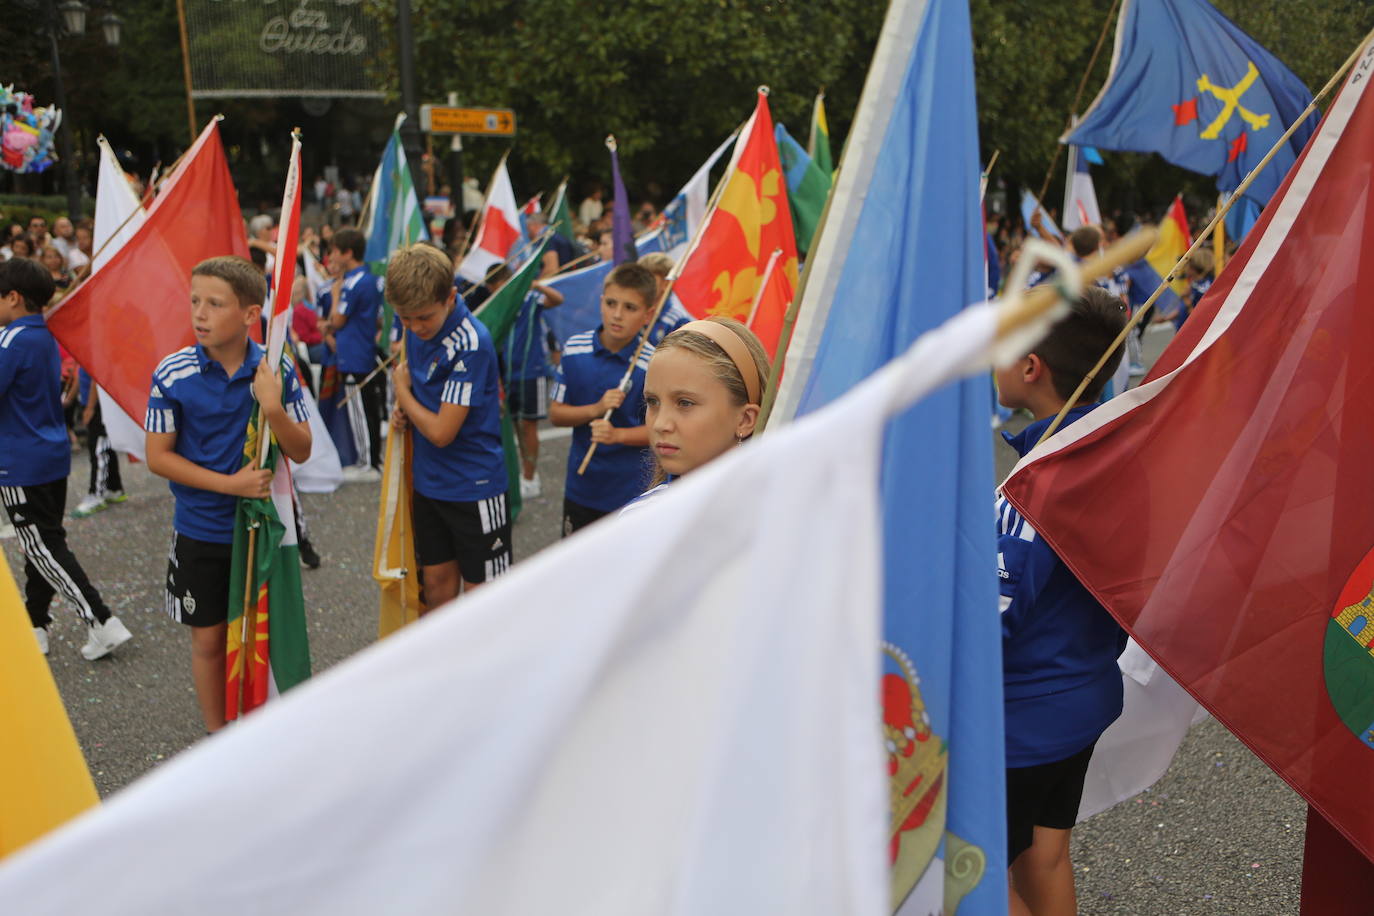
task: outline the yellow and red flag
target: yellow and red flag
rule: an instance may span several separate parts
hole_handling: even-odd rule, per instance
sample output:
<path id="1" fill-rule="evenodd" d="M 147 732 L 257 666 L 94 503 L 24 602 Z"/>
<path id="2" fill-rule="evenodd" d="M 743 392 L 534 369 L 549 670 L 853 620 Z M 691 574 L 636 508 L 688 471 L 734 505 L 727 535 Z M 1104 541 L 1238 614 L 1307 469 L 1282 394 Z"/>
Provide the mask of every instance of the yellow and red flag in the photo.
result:
<path id="1" fill-rule="evenodd" d="M 777 269 L 795 289 L 798 278 L 798 256 L 788 198 L 765 89 L 759 89 L 756 110 L 742 131 L 716 207 L 707 216 L 704 226 L 689 253 L 673 289 L 689 313 L 698 319 L 717 314 L 748 321 L 773 251 L 782 249 Z M 755 327 L 782 327 L 782 314 L 764 313 L 764 302 L 754 316 Z M 777 333 L 764 343 L 771 359 L 777 346 Z M 776 298 L 768 298 L 767 308 L 776 308 Z"/>
<path id="2" fill-rule="evenodd" d="M 1181 196 L 1175 198 L 1158 227 L 1159 232 L 1158 239 L 1145 258 L 1162 278 L 1167 277 L 1177 262 L 1192 244 L 1188 223 Z M 1189 282 L 1185 277 L 1174 278 L 1170 285 L 1174 292 L 1181 296 L 1188 294 Z"/>

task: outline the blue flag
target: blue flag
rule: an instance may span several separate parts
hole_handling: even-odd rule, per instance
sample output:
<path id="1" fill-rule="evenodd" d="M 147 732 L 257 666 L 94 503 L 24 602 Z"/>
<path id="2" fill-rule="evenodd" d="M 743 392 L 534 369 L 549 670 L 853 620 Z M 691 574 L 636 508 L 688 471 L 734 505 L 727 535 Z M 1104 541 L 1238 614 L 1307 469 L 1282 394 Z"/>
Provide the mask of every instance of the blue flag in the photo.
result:
<path id="1" fill-rule="evenodd" d="M 935 392 L 892 421 L 883 451 L 885 641 L 881 695 L 891 784 L 894 900 L 904 912 L 1004 913 L 1007 907 L 1005 780 L 1001 653 L 994 515 L 994 475 L 989 436 L 990 378 L 983 374 Z M 984 233 L 979 197 L 979 151 L 969 10 L 965 0 L 894 0 L 889 9 L 823 230 L 815 239 L 797 334 L 791 343 L 775 416 L 786 418 L 820 409 L 908 347 L 918 336 L 984 297 Z"/>
<path id="2" fill-rule="evenodd" d="M 560 342 L 575 334 L 598 327 L 601 323 L 600 310 L 601 296 L 606 277 L 614 265 L 610 262 L 599 262 L 584 268 L 563 273 L 543 282 L 563 295 L 565 300 L 560 307 L 546 310 L 543 318 Z M 635 243 L 639 256 L 663 250 L 662 232 L 657 231 L 647 234 Z"/>
<path id="3" fill-rule="evenodd" d="M 1142 259 L 1125 266 L 1122 271 L 1129 280 L 1126 293 L 1132 312 L 1143 305 L 1162 282 L 1160 275 L 1148 261 Z M 1168 316 L 1179 314 L 1183 308 L 1183 302 L 1172 289 L 1167 286 L 1154 305 L 1154 314 Z"/>
<path id="4" fill-rule="evenodd" d="M 397 128 L 391 135 L 374 178 L 375 187 L 372 204 L 370 222 L 366 229 L 367 241 L 364 260 L 371 264 L 384 264 L 395 249 L 404 245 L 427 240 L 429 236 L 425 225 L 424 214 L 419 202 L 400 137 L 398 120 Z"/>
<path id="5" fill-rule="evenodd" d="M 1203 174 L 1216 175 L 1218 190 L 1233 191 L 1313 99 L 1310 91 L 1281 62 L 1204 0 L 1124 0 L 1118 23 L 1113 64 L 1108 81 L 1081 120 L 1064 138 L 1065 142 L 1123 151 L 1156 152 L 1175 165 Z M 1298 129 L 1245 193 L 1262 207 L 1275 192 L 1318 123 L 1315 113 Z"/>

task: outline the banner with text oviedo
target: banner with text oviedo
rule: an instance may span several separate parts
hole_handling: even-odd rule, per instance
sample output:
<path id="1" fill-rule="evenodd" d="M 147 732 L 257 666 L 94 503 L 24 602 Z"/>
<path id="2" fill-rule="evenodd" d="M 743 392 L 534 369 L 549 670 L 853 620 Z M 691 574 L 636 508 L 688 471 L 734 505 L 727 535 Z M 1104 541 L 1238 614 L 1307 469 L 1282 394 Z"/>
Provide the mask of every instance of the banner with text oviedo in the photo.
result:
<path id="1" fill-rule="evenodd" d="M 374 81 L 367 79 L 366 61 L 376 58 L 380 48 L 380 26 L 361 0 L 185 0 L 194 98 L 291 95 L 325 97 L 339 96 L 382 97 Z"/>

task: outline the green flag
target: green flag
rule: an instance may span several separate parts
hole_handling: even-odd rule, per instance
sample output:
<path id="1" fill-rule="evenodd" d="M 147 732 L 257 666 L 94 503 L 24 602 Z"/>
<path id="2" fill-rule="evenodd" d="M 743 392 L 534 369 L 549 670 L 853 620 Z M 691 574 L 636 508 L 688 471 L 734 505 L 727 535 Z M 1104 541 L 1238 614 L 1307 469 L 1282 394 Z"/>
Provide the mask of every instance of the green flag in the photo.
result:
<path id="1" fill-rule="evenodd" d="M 799 254 L 804 255 L 808 252 L 831 188 L 831 176 L 817 165 L 779 123 L 775 128 L 775 137 L 781 163 L 786 180 L 789 204 L 794 225 L 794 233 Z"/>
<path id="2" fill-rule="evenodd" d="M 557 192 L 554 201 L 550 208 L 550 216 L 547 223 L 555 232 L 571 242 L 575 241 L 572 219 L 567 200 L 567 189 L 568 179 L 565 177 Z"/>
<path id="3" fill-rule="evenodd" d="M 547 234 L 530 244 L 534 246 L 533 254 L 523 267 L 478 308 L 474 315 L 489 330 L 496 352 L 503 352 L 529 290 L 538 275 L 541 257 L 547 242 Z M 510 506 L 512 522 L 516 519 L 522 507 L 520 492 L 521 469 L 513 423 L 503 402 L 501 413 L 502 436 L 505 453 L 508 481 L 507 498 Z"/>
<path id="4" fill-rule="evenodd" d="M 826 176 L 833 176 L 835 170 L 831 153 L 829 130 L 824 107 L 824 93 L 820 92 L 815 100 L 807 153 Z"/>

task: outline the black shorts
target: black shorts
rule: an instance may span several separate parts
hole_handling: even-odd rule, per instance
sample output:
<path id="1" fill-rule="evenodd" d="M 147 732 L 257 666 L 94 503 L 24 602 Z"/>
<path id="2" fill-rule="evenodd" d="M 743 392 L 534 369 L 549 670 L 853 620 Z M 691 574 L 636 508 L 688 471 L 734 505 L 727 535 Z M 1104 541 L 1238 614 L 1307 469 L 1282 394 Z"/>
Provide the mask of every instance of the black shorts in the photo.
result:
<path id="1" fill-rule="evenodd" d="M 547 379 L 542 376 L 532 379 L 513 379 L 506 393 L 507 407 L 510 415 L 513 419 L 536 420 L 544 419 L 547 415 Z"/>
<path id="2" fill-rule="evenodd" d="M 207 542 L 174 533 L 169 559 L 166 594 L 166 609 L 175 621 L 194 627 L 207 627 L 225 623 L 227 619 L 233 545 Z"/>
<path id="3" fill-rule="evenodd" d="M 417 559 L 421 566 L 435 566 L 457 560 L 462 580 L 474 584 L 483 583 L 507 571 L 513 559 L 509 505 L 505 494 L 473 502 L 452 502 L 433 499 L 416 492 L 413 498 L 413 519 Z"/>
<path id="4" fill-rule="evenodd" d="M 611 513 L 580 505 L 565 498 L 563 506 L 563 519 L 562 536 L 566 537 Z"/>
<path id="5" fill-rule="evenodd" d="M 1040 765 L 1006 769 L 1008 838 L 1008 865 L 1032 845 L 1034 826 L 1070 830 L 1076 823 L 1087 770 L 1095 746 L 1095 742 L 1068 758 Z"/>

